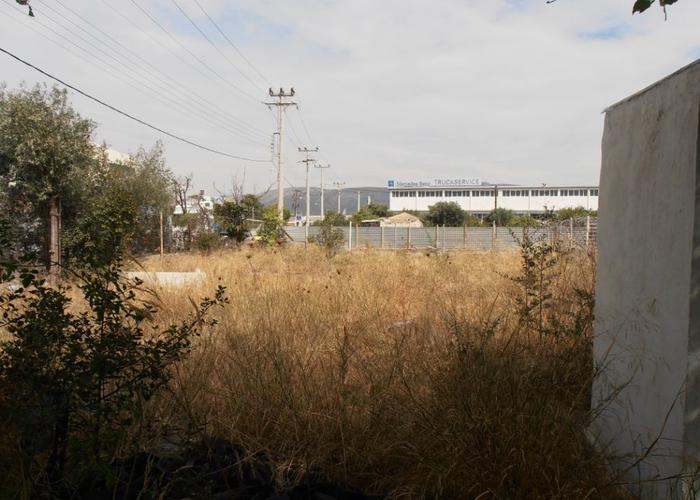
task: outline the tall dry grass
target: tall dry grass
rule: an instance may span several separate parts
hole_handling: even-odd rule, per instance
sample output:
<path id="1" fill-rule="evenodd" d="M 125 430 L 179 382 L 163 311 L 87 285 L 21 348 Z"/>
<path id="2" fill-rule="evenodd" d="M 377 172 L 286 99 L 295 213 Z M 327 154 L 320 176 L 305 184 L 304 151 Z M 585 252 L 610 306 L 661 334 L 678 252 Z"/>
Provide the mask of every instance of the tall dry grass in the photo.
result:
<path id="1" fill-rule="evenodd" d="M 151 258 L 142 263 L 147 270 L 206 272 L 207 280 L 194 288 L 157 290 L 161 304 L 160 322 L 179 318 L 190 309 L 189 297 L 196 298 L 221 283 L 228 287 L 230 304 L 219 313 L 219 324 L 200 339 L 188 361 L 177 368 L 177 386 L 150 411 L 166 426 L 192 425 L 196 431 L 228 438 L 271 456 L 284 479 L 286 470 L 312 470 L 367 492 L 399 498 L 615 498 L 619 493 L 609 486 L 603 458 L 591 450 L 585 438 L 591 377 L 589 294 L 593 291 L 594 263 L 587 255 L 561 254 L 554 270 L 549 311 L 562 335 L 542 338 L 524 329 L 518 310 L 523 291 L 510 277 L 520 273 L 519 253 L 458 253 L 446 254 L 359 252 L 328 259 L 319 249 L 310 249 L 230 251 L 211 255 L 180 255 Z"/>

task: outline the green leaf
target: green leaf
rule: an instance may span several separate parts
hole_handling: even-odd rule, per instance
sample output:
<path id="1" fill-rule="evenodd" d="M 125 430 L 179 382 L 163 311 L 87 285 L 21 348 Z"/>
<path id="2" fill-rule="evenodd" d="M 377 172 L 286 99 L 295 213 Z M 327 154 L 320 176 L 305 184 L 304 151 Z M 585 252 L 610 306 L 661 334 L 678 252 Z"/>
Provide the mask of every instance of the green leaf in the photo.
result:
<path id="1" fill-rule="evenodd" d="M 654 1 L 655 0 L 636 0 L 636 1 L 633 7 L 633 14 L 637 12 L 641 13 L 650 8 Z"/>

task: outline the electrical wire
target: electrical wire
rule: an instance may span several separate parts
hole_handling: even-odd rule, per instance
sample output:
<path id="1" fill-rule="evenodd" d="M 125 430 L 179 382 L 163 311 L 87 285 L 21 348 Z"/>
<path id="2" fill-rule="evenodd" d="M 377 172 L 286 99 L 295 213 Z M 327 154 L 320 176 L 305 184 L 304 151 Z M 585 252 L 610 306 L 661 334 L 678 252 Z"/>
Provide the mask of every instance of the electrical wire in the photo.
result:
<path id="1" fill-rule="evenodd" d="M 198 56 L 191 51 L 181 42 L 175 37 L 164 27 L 149 13 L 134 0 L 130 0 L 136 7 L 158 27 L 172 40 L 182 48 L 196 60 L 205 68 L 226 84 L 241 94 L 253 100 L 254 102 L 258 103 L 261 101 L 236 85 L 232 83 L 208 65 Z"/>
<path id="2" fill-rule="evenodd" d="M 116 69 L 108 62 L 37 20 L 32 21 L 43 26 L 81 50 L 99 61 L 109 69 L 114 70 L 110 73 L 123 81 L 126 74 L 136 75 L 132 79 L 150 92 L 150 97 L 154 98 L 169 108 L 181 111 L 185 108 L 191 113 L 199 118 L 209 126 L 214 126 L 213 119 L 217 126 L 221 127 L 255 145 L 260 146 L 260 140 L 244 130 L 235 128 L 223 119 L 207 114 L 188 101 L 184 101 L 171 97 L 169 86 L 163 87 L 151 77 L 149 81 L 161 88 L 156 88 L 138 79 L 140 75 L 128 64 L 116 58 L 80 35 L 71 31 L 70 29 L 44 13 L 41 17 L 47 19 L 70 34 L 87 44 L 101 54 L 120 65 L 123 69 Z M 46 4 L 45 6 L 80 29 L 84 32 L 112 50 L 119 56 L 124 57 L 91 33 L 87 31 Z M 126 81 L 131 87 L 141 91 L 138 87 Z"/>
<path id="3" fill-rule="evenodd" d="M 188 100 L 196 101 L 197 105 L 207 109 L 208 119 L 216 116 L 219 121 L 235 129 L 243 135 L 249 135 L 253 132 L 267 138 L 267 134 L 260 132 L 239 118 L 221 109 L 195 91 L 182 84 L 179 80 L 161 70 L 148 60 L 126 46 L 118 40 L 66 5 L 60 0 L 55 0 L 64 10 L 69 12 L 96 31 L 108 39 L 112 43 L 107 43 L 74 22 L 53 9 L 49 5 L 45 6 L 62 17 L 82 31 L 86 33 L 119 56 L 125 58 L 129 64 L 134 64 L 134 58 L 139 62 L 138 67 L 163 83 L 174 91 L 179 90 L 178 94 Z M 143 33 L 144 31 L 108 3 L 106 5 L 123 18 L 130 22 L 135 28 Z M 122 48 L 132 59 L 127 58 L 122 52 L 116 50 L 115 45 Z M 229 125 L 228 120 L 232 121 Z"/>
<path id="4" fill-rule="evenodd" d="M 235 65 L 225 54 L 208 36 L 181 7 L 176 0 L 171 0 L 171 2 L 179 11 L 190 23 L 205 39 L 229 64 L 244 78 L 253 85 L 253 87 L 257 88 L 257 84 L 252 80 Z"/>
<path id="5" fill-rule="evenodd" d="M 270 88 L 272 85 L 269 81 L 252 63 L 239 49 L 230 39 L 214 20 L 203 7 L 198 0 L 194 0 L 195 3 L 204 14 L 208 18 L 211 23 L 221 35 L 228 43 L 239 55 L 253 70 Z"/>
<path id="6" fill-rule="evenodd" d="M 157 131 L 167 136 L 185 143 L 197 148 L 219 155 L 234 159 L 253 162 L 265 163 L 269 163 L 270 159 L 257 159 L 236 155 L 211 148 L 200 144 L 151 124 L 113 106 L 85 92 L 74 86 L 26 61 L 8 50 L 0 47 L 0 52 L 4 53 L 21 63 L 33 69 L 47 77 L 91 100 L 115 112 L 147 127 Z"/>

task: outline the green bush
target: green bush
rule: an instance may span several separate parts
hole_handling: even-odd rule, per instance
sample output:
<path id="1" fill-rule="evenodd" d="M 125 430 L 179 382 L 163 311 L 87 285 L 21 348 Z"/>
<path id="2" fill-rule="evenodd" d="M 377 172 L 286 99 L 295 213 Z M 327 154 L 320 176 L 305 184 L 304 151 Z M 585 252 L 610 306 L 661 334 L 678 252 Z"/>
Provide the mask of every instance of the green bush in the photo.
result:
<path id="1" fill-rule="evenodd" d="M 207 231 L 198 233 L 195 238 L 195 245 L 198 251 L 208 253 L 221 247 L 222 243 L 221 241 L 221 237 L 218 233 L 214 232 Z"/>
<path id="2" fill-rule="evenodd" d="M 117 257 L 113 262 L 100 267 L 84 267 L 72 273 L 78 291 L 60 286 L 50 286 L 29 267 L 13 259 L 0 261 L 0 282 L 18 278 L 21 286 L 0 295 L 0 329 L 9 336 L 0 346 L 0 413 L 3 423 L 3 431 L 17 446 L 13 476 L 26 498 L 54 498 L 60 491 L 64 496 L 73 486 L 70 480 L 76 473 L 109 461 L 126 435 L 126 430 L 140 418 L 142 405 L 170 381 L 172 365 L 185 357 L 190 350 L 192 338 L 214 322 L 207 319 L 210 309 L 226 302 L 224 287 L 219 287 L 213 298 L 203 299 L 190 318 L 180 323 L 158 328 L 152 320 L 157 311 L 150 301 L 138 298 L 139 280 L 126 280 L 120 272 L 121 260 Z M 140 421 L 142 428 L 152 423 Z"/>
<path id="3" fill-rule="evenodd" d="M 330 223 L 322 225 L 318 235 L 309 237 L 309 242 L 317 244 L 326 250 L 327 255 L 330 257 L 334 256 L 342 247 L 344 242 L 344 232 L 339 228 L 333 227 Z"/>

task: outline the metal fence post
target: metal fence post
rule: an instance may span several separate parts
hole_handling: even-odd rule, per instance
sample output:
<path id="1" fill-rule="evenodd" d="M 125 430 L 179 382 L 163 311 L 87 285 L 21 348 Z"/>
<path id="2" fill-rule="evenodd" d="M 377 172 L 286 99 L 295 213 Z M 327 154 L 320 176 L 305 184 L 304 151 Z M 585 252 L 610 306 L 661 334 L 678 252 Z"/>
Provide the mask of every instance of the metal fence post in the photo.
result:
<path id="1" fill-rule="evenodd" d="M 411 244 L 411 228 L 410 223 L 407 227 L 407 249 L 409 249 Z"/>
<path id="2" fill-rule="evenodd" d="M 352 223 L 350 220 L 349 224 L 348 243 L 348 250 L 351 251 L 352 251 Z"/>
<path id="3" fill-rule="evenodd" d="M 436 224 L 435 229 L 435 247 L 436 249 L 439 248 L 439 224 Z"/>
<path id="4" fill-rule="evenodd" d="M 463 229 L 463 248 L 466 249 L 467 247 L 467 224 L 464 224 Z"/>
<path id="5" fill-rule="evenodd" d="M 495 250 L 496 246 L 497 231 L 497 227 L 495 219 L 492 224 L 492 250 Z"/>
<path id="6" fill-rule="evenodd" d="M 356 236 L 355 247 L 358 248 L 359 248 L 360 244 L 360 225 L 359 221 L 356 225 L 356 230 L 355 234 Z"/>
<path id="7" fill-rule="evenodd" d="M 570 249 L 573 248 L 574 242 L 574 221 L 573 216 L 569 221 L 569 245 Z"/>
<path id="8" fill-rule="evenodd" d="M 397 248 L 397 225 L 398 224 L 394 223 L 394 242 L 393 247 L 395 251 Z"/>
<path id="9" fill-rule="evenodd" d="M 586 227 L 585 242 L 586 250 L 590 250 L 590 239 L 591 221 L 591 217 L 587 215 L 586 220 Z"/>
<path id="10" fill-rule="evenodd" d="M 443 249 L 446 250 L 447 248 L 447 241 L 446 228 L 444 223 L 443 226 Z"/>

